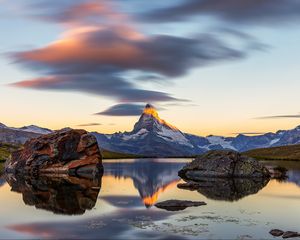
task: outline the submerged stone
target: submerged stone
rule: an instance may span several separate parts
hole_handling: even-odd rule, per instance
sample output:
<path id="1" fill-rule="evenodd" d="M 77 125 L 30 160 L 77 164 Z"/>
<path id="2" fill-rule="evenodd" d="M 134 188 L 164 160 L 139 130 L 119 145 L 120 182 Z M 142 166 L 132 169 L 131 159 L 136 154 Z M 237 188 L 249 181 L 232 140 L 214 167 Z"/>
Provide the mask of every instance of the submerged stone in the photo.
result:
<path id="1" fill-rule="evenodd" d="M 282 236 L 284 233 L 284 231 L 277 229 L 272 229 L 269 233 L 274 236 L 277 237 Z"/>
<path id="2" fill-rule="evenodd" d="M 300 237 L 300 233 L 292 231 L 287 231 L 283 233 L 282 238 L 286 239 L 287 238 L 291 238 Z"/>

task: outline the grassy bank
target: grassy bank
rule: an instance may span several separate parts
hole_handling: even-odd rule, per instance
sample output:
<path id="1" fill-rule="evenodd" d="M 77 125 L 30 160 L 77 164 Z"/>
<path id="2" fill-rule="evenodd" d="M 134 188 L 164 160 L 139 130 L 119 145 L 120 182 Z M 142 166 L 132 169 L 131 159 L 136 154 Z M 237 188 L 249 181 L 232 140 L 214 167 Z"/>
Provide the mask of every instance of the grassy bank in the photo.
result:
<path id="1" fill-rule="evenodd" d="M 5 162 L 9 157 L 11 153 L 19 148 L 19 146 L 17 145 L 10 144 L 4 143 L 0 143 L 0 162 Z"/>
<path id="2" fill-rule="evenodd" d="M 4 162 L 0 162 L 0 177 L 3 172 L 4 170 L 4 164 L 5 166 Z"/>
<path id="3" fill-rule="evenodd" d="M 137 158 L 141 158 L 141 156 L 131 154 L 123 153 L 114 152 L 106 150 L 101 150 L 102 155 L 103 159 L 126 159 Z"/>
<path id="4" fill-rule="evenodd" d="M 300 161 L 300 146 L 299 144 L 297 145 L 293 145 L 277 147 L 268 148 L 256 149 L 242 153 L 248 156 L 261 160 L 285 160 Z"/>

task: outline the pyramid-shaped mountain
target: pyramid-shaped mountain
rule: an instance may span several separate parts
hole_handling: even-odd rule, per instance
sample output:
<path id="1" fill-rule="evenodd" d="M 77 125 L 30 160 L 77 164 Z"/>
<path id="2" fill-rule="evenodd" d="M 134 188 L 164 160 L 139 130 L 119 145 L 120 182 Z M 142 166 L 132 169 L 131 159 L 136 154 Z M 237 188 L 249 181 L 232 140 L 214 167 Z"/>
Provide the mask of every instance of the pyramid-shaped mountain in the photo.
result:
<path id="1" fill-rule="evenodd" d="M 155 108 L 151 105 L 147 103 L 139 119 L 135 124 L 133 130 L 129 132 L 110 134 L 102 134 L 94 133 L 98 140 L 99 146 L 107 150 L 144 156 L 160 157 L 191 156 L 207 151 L 207 147 L 201 147 L 203 146 L 212 145 L 207 138 L 197 136 L 183 133 L 179 129 L 160 118 Z M 219 148 L 224 148 L 220 146 Z"/>
<path id="2" fill-rule="evenodd" d="M 97 138 L 100 148 L 116 152 L 126 153 L 150 157 L 173 157 L 192 156 L 203 153 L 209 150 L 222 149 L 231 149 L 242 152 L 252 149 L 287 145 L 298 144 L 300 143 L 300 126 L 297 127 L 291 130 L 281 130 L 274 133 L 270 133 L 254 136 L 248 136 L 241 134 L 236 137 L 209 136 L 203 137 L 184 133 L 177 128 L 163 120 L 159 116 L 155 108 L 151 105 L 147 103 L 138 121 L 131 132 L 108 134 L 93 133 Z"/>
<path id="3" fill-rule="evenodd" d="M 184 133 L 160 118 L 155 108 L 148 103 L 145 107 L 143 112 L 139 119 L 135 124 L 133 129 L 131 132 L 117 133 L 109 135 L 99 134 L 95 134 L 98 140 L 100 146 L 108 150 L 119 152 L 135 154 L 145 156 L 181 156 L 190 155 L 194 147 Z"/>

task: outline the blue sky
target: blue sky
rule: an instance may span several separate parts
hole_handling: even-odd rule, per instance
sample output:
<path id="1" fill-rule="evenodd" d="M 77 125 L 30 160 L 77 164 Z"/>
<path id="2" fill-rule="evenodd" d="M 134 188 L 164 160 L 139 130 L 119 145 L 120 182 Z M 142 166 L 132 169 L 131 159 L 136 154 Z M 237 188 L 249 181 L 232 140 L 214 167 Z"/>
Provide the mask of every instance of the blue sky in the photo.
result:
<path id="1" fill-rule="evenodd" d="M 300 19 L 300 3 L 294 0 L 278 1 L 247 1 L 222 0 L 150 1 L 127 0 L 123 1 L 88 0 L 62 1 L 15 1 L 1 0 L 0 25 L 4 36 L 0 38 L 1 104 L 2 113 L 0 121 L 10 126 L 22 126 L 28 124 L 35 124 L 55 129 L 67 126 L 74 127 L 78 125 L 93 123 L 87 130 L 95 130 L 101 132 L 110 132 L 130 130 L 138 116 L 132 116 L 132 111 L 126 114 L 126 109 L 136 108 L 137 115 L 144 104 L 150 102 L 162 110 L 159 115 L 184 131 L 203 135 L 212 134 L 229 135 L 240 132 L 266 132 L 295 127 L 299 122 L 298 114 L 299 88 L 300 32 L 298 26 Z M 109 115 L 116 105 L 124 106 L 119 116 Z M 274 116 L 274 118 L 258 119 L 265 116 Z M 290 115 L 280 118 L 275 116 Z"/>

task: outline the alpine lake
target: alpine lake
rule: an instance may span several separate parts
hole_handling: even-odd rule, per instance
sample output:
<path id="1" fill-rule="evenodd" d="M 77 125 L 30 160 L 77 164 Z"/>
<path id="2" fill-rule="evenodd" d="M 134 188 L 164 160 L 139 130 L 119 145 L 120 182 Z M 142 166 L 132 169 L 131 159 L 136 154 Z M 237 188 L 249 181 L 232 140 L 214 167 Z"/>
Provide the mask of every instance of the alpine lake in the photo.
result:
<path id="1" fill-rule="evenodd" d="M 177 184 L 183 182 L 178 176 L 178 171 L 188 162 L 193 159 L 129 159 L 123 160 L 113 159 L 103 161 L 104 169 L 104 176 L 98 176 L 79 178 L 65 176 L 61 177 L 46 177 L 33 179 L 24 177 L 18 178 L 3 173 L 0 177 L 0 239 L 7 239 L 177 239 L 276 239 L 268 232 L 275 228 L 293 231 L 300 231 L 300 162 L 294 161 L 262 161 L 264 165 L 283 167 L 287 169 L 287 178 L 279 180 L 272 179 L 262 183 L 248 181 L 244 182 L 229 180 L 217 180 L 209 187 L 205 187 L 192 191 L 177 188 Z M 168 211 L 156 208 L 155 203 L 170 199 L 204 201 L 208 205 L 196 207 L 191 207 L 181 211 Z M 0 164 L 2 170 L 4 164 Z"/>

